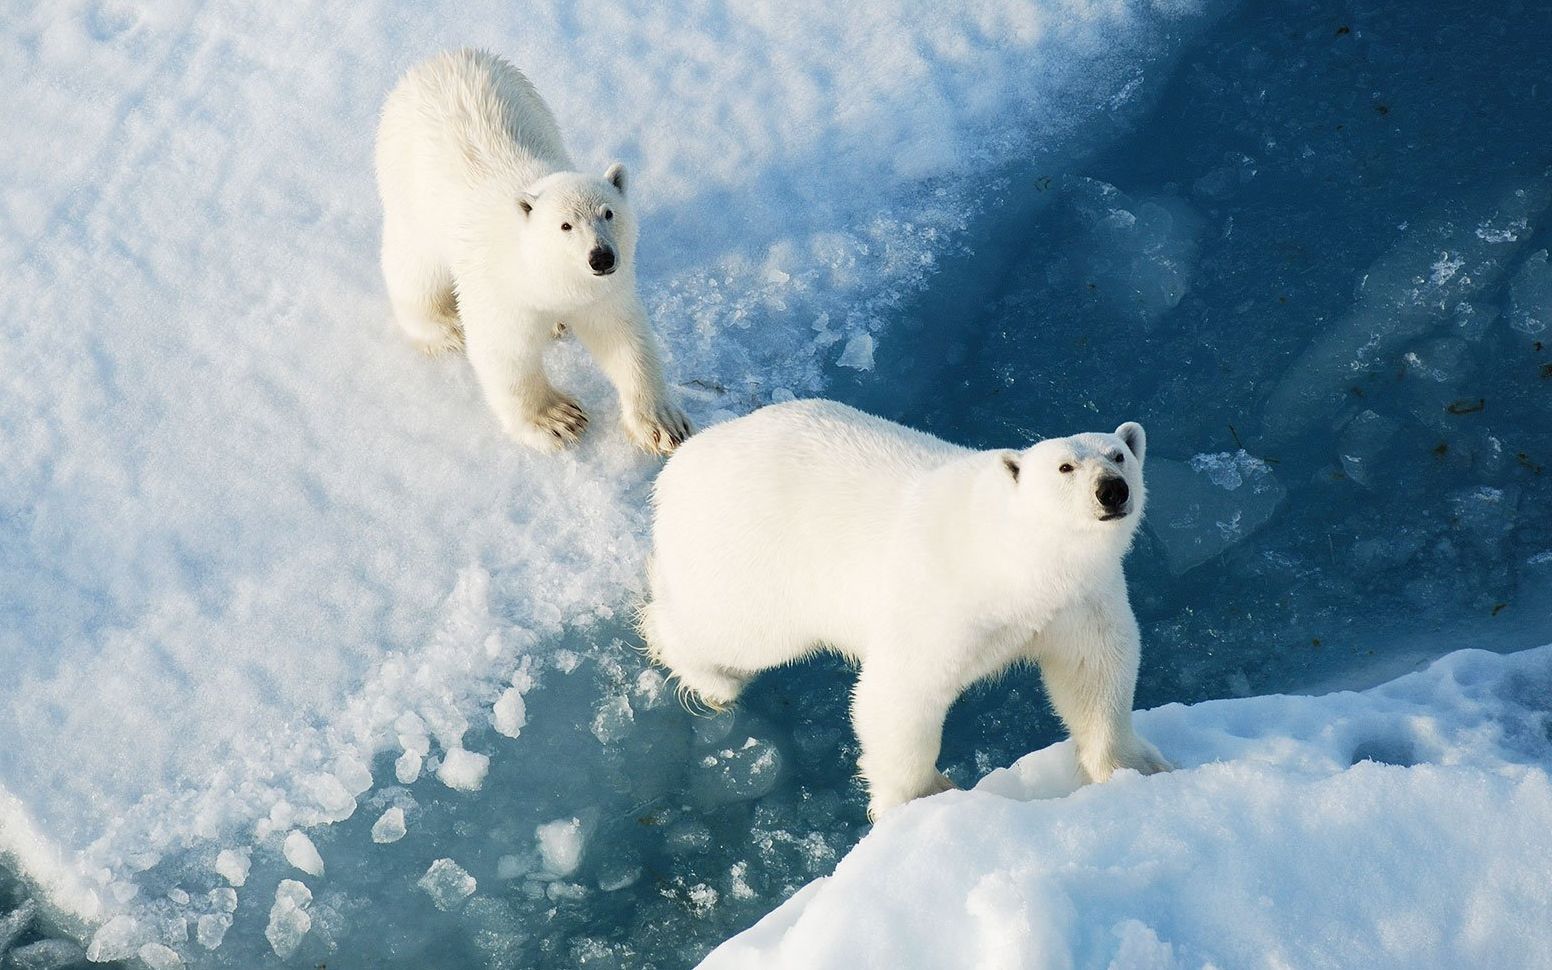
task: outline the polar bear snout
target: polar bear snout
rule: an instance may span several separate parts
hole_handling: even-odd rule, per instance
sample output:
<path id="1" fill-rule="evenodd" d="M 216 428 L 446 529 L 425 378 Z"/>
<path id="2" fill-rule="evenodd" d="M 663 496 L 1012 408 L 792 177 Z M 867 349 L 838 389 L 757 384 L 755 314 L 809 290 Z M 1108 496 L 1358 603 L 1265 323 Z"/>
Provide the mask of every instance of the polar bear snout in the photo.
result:
<path id="1" fill-rule="evenodd" d="M 614 272 L 617 264 L 615 252 L 607 246 L 600 245 L 595 247 L 588 253 L 588 263 L 595 275 L 600 276 L 608 275 Z"/>
<path id="2" fill-rule="evenodd" d="M 1100 479 L 1096 486 L 1095 497 L 1102 511 L 1101 520 L 1105 521 L 1124 517 L 1127 513 L 1127 504 L 1130 497 L 1130 488 L 1123 478 L 1115 476 L 1107 476 Z"/>

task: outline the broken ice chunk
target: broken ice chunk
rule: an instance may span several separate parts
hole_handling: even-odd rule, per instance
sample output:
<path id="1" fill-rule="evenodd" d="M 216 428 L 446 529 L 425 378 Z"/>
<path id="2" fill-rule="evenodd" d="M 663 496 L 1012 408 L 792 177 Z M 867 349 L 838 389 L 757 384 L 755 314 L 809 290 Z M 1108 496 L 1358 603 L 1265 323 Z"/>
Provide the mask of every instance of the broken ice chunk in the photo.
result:
<path id="1" fill-rule="evenodd" d="M 581 821 L 575 817 L 567 819 L 557 819 L 537 827 L 536 834 L 541 861 L 545 871 L 552 876 L 567 876 L 576 870 L 580 863 L 584 841 Z"/>
<path id="2" fill-rule="evenodd" d="M 476 791 L 481 787 L 489 766 L 489 758 L 484 755 L 470 752 L 462 748 L 453 748 L 445 753 L 441 764 L 437 771 L 437 777 L 447 786 L 459 791 L 469 792 Z"/>
<path id="3" fill-rule="evenodd" d="M 371 837 L 375 843 L 384 844 L 395 842 L 402 838 L 407 832 L 403 809 L 395 806 L 386 810 L 371 828 Z"/>
<path id="4" fill-rule="evenodd" d="M 108 921 L 95 932 L 87 948 L 87 958 L 93 962 L 105 962 L 126 959 L 134 955 L 144 940 L 146 934 L 137 921 L 126 915 L 119 915 Z"/>
<path id="5" fill-rule="evenodd" d="M 625 738 L 630 732 L 634 722 L 634 712 L 627 697 L 623 695 L 616 695 L 603 699 L 597 707 L 591 726 L 592 734 L 603 744 L 609 744 Z"/>
<path id="6" fill-rule="evenodd" d="M 215 863 L 215 871 L 234 887 L 240 887 L 244 885 L 251 867 L 250 853 L 248 849 L 223 849 L 218 853 Z"/>
<path id="7" fill-rule="evenodd" d="M 769 742 L 747 736 L 741 743 L 707 754 L 700 762 L 696 788 L 710 803 L 719 804 L 755 799 L 769 793 L 775 786 L 781 774 L 782 760 L 779 750 Z"/>
<path id="8" fill-rule="evenodd" d="M 429 895 L 438 909 L 449 912 L 453 911 L 466 899 L 475 892 L 477 885 L 475 878 L 451 859 L 443 858 L 435 861 L 416 884 Z"/>
<path id="9" fill-rule="evenodd" d="M 313 876 L 321 876 L 324 871 L 324 863 L 314 844 L 306 834 L 299 830 L 293 830 L 285 838 L 283 845 L 283 855 L 287 862 L 296 868 Z"/>
<path id="10" fill-rule="evenodd" d="M 874 366 L 875 340 L 871 335 L 865 332 L 856 334 L 850 338 L 837 361 L 838 366 L 864 371 L 871 371 Z"/>
<path id="11" fill-rule="evenodd" d="M 514 738 L 518 737 L 526 722 L 525 702 L 521 692 L 515 687 L 506 689 L 493 707 L 492 718 L 495 729 L 504 736 Z"/>
<path id="12" fill-rule="evenodd" d="M 1218 555 L 1265 525 L 1287 492 L 1266 463 L 1242 450 L 1236 453 L 1201 454 L 1186 463 L 1163 458 L 1148 459 L 1148 510 L 1145 524 L 1161 548 L 1172 573 L 1179 576 Z"/>
<path id="13" fill-rule="evenodd" d="M 215 913 L 200 916 L 196 922 L 196 940 L 203 947 L 210 950 L 214 950 L 220 946 L 233 921 L 232 916 L 226 913 Z"/>
<path id="14" fill-rule="evenodd" d="M 1545 248 L 1528 256 L 1510 283 L 1511 309 L 1508 321 L 1513 329 L 1523 334 L 1534 336 L 1542 334 L 1552 322 L 1552 267 L 1549 263 L 1549 253 Z"/>
<path id="15" fill-rule="evenodd" d="M 27 899 L 0 920 L 0 954 L 4 954 L 14 941 L 19 938 L 30 926 L 38 911 L 38 905 L 35 900 Z"/>
<path id="16" fill-rule="evenodd" d="M 284 959 L 293 954 L 312 925 L 312 920 L 307 910 L 312 901 L 312 894 L 306 886 L 297 881 L 287 879 L 280 882 L 265 931 L 265 935 L 276 955 Z"/>
<path id="17" fill-rule="evenodd" d="M 1344 473 L 1352 480 L 1361 485 L 1368 486 L 1399 426 L 1396 421 L 1370 410 L 1365 410 L 1355 417 L 1343 432 L 1339 445 L 1339 457 Z"/>
<path id="18" fill-rule="evenodd" d="M 151 970 L 173 970 L 183 966 L 183 961 L 176 951 L 160 943 L 148 942 L 139 948 L 137 954 L 142 962 Z"/>
<path id="19" fill-rule="evenodd" d="M 60 939 L 45 939 L 15 949 L 7 955 L 6 970 L 60 970 L 67 967 L 74 967 L 86 960 L 86 953 L 74 942 Z"/>
<path id="20" fill-rule="evenodd" d="M 423 764 L 423 755 L 415 750 L 405 750 L 395 762 L 395 777 L 401 784 L 408 785 L 414 783 L 419 777 Z"/>

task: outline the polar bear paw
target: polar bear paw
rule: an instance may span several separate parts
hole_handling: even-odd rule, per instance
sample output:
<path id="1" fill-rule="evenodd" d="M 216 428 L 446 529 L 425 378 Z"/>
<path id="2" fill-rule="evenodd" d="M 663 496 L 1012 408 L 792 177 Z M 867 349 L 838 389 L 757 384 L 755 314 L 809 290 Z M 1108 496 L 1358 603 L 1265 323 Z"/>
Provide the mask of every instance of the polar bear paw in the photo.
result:
<path id="1" fill-rule="evenodd" d="M 924 784 L 917 787 L 912 795 L 896 792 L 879 791 L 870 798 L 867 814 L 870 822 L 876 822 L 887 810 L 916 799 L 928 797 L 948 791 L 961 789 L 958 785 L 941 772 L 935 772 L 933 777 Z"/>
<path id="2" fill-rule="evenodd" d="M 627 432 L 634 443 L 645 452 L 665 455 L 671 453 L 693 433 L 693 425 L 678 407 L 668 401 L 659 401 L 625 413 L 624 421 Z"/>
<path id="3" fill-rule="evenodd" d="M 1125 746 L 1099 758 L 1081 760 L 1081 772 L 1089 782 L 1105 782 L 1117 771 L 1125 769 L 1137 771 L 1143 776 L 1172 771 L 1174 766 L 1160 754 L 1152 744 L 1138 737 Z"/>
<path id="4" fill-rule="evenodd" d="M 578 402 L 564 395 L 557 395 L 525 421 L 519 421 L 514 428 L 514 435 L 522 442 L 540 450 L 557 451 L 575 444 L 587 426 L 588 417 Z"/>
<path id="5" fill-rule="evenodd" d="M 428 340 L 416 341 L 415 345 L 419 351 L 429 357 L 437 357 L 446 354 L 462 353 L 465 346 L 464 337 L 461 328 L 455 327 L 444 327 L 436 338 Z"/>

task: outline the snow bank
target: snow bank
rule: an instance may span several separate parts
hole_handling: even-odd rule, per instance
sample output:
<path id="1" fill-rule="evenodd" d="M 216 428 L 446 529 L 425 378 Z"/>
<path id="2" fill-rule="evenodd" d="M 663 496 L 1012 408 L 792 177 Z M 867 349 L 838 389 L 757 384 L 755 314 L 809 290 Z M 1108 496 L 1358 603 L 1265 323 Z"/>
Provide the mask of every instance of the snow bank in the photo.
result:
<path id="1" fill-rule="evenodd" d="M 846 347 L 870 347 L 886 312 L 923 285 L 941 254 L 955 250 L 1000 175 L 1039 158 L 1078 154 L 1116 132 L 1153 87 L 1154 68 L 1206 14 L 1189 2 L 990 2 L 969 5 L 772 3 L 708 12 L 697 3 L 333 3 L 302 6 L 156 2 L 20 5 L 0 30 L 0 128 L 19 136 L 0 140 L 0 335 L 0 667 L 0 857 L 44 889 L 55 915 L 99 925 L 125 914 L 103 946 L 185 945 L 152 930 L 198 918 L 202 945 L 219 945 L 235 889 L 202 911 L 176 902 L 232 880 L 231 860 L 255 845 L 273 859 L 287 833 L 349 817 L 386 750 L 405 784 L 429 770 L 457 788 L 477 788 L 486 756 L 462 746 L 499 696 L 495 726 L 512 736 L 556 639 L 620 617 L 640 579 L 646 486 L 656 465 L 625 446 L 604 384 L 573 347 L 557 354 L 556 378 L 579 393 L 597 418 L 583 447 L 559 459 L 525 454 L 498 435 L 462 361 L 423 361 L 392 330 L 376 267 L 377 209 L 369 151 L 379 99 L 407 64 L 447 45 L 483 44 L 511 55 L 553 103 L 578 159 L 599 171 L 616 156 L 631 164 L 643 222 L 645 296 L 671 353 L 670 370 L 702 422 L 818 386 Z M 269 897 L 273 881 L 241 891 L 273 912 L 278 952 L 312 920 L 300 890 Z"/>
<path id="2" fill-rule="evenodd" d="M 950 792 L 909 806 L 884 821 L 840 863 L 833 876 L 812 883 L 753 928 L 721 946 L 702 968 L 756 968 L 1121 967 L 1503 967 L 1540 965 L 1552 944 L 1552 646 L 1506 656 L 1465 650 L 1373 690 L 1316 697 L 1272 696 L 1168 706 L 1139 715 L 1140 728 L 1181 768 L 1149 779 L 1127 772 L 1106 785 L 1077 788 L 1072 751 L 1064 741 L 987 776 L 972 792 Z"/>

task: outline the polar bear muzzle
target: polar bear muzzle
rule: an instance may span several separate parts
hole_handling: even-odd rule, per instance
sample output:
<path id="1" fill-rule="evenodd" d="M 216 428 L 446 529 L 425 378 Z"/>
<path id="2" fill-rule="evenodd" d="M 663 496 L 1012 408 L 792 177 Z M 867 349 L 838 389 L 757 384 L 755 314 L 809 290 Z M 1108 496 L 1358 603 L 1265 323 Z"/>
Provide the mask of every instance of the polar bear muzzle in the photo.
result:
<path id="1" fill-rule="evenodd" d="M 609 246 L 600 245 L 595 247 L 588 253 L 588 263 L 595 275 L 600 276 L 608 275 L 614 272 L 616 267 L 616 256 L 613 250 Z"/>
<path id="2" fill-rule="evenodd" d="M 1095 497 L 1103 513 L 1100 517 L 1101 522 L 1124 517 L 1127 513 L 1126 505 L 1130 496 L 1130 489 L 1123 477 L 1107 476 L 1100 479 L 1096 488 Z"/>

